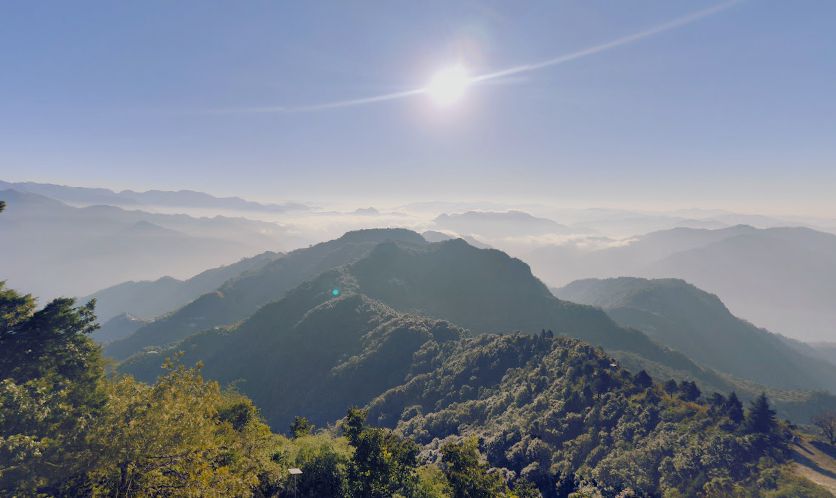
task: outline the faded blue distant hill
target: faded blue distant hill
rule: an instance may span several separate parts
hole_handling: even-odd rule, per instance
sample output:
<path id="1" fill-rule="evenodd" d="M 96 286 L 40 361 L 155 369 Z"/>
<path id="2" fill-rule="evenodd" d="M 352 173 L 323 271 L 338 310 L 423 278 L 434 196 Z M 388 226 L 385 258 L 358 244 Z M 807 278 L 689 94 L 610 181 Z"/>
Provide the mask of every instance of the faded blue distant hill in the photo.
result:
<path id="1" fill-rule="evenodd" d="M 0 190 L 10 189 L 43 195 L 72 205 L 91 205 L 102 204 L 129 207 L 149 206 L 228 210 L 248 211 L 283 212 L 310 209 L 305 204 L 291 202 L 280 204 L 252 202 L 238 197 L 217 197 L 201 192 L 189 190 L 170 191 L 152 190 L 139 192 L 130 190 L 115 191 L 103 188 L 77 187 L 44 183 L 28 182 L 11 183 L 0 180 Z"/>

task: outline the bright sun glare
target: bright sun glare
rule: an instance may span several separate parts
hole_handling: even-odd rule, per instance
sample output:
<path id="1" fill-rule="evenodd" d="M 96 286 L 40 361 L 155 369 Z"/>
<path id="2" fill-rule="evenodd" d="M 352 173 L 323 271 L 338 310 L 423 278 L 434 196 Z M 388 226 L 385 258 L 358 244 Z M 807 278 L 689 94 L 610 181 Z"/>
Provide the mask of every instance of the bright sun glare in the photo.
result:
<path id="1" fill-rule="evenodd" d="M 470 79 L 465 69 L 461 66 L 454 66 L 439 71 L 434 75 L 425 89 L 427 93 L 438 106 L 448 106 L 453 104 L 459 100 L 464 94 L 466 89 L 470 83 Z"/>

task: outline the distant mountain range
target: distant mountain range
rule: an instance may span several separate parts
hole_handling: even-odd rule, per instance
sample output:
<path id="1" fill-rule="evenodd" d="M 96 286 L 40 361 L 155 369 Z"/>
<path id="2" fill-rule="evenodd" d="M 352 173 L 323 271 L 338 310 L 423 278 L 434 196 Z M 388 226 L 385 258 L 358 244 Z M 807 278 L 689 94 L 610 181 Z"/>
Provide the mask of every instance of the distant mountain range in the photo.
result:
<path id="1" fill-rule="evenodd" d="M 281 212 L 311 209 L 307 206 L 299 203 L 267 204 L 244 200 L 238 197 L 217 197 L 201 192 L 189 190 L 170 191 L 154 190 L 139 192 L 129 190 L 117 191 L 101 188 L 78 187 L 32 182 L 7 182 L 0 180 L 0 190 L 12 189 L 17 191 L 38 194 L 73 205 L 109 205 L 125 207 L 136 207 L 149 206 L 170 207 L 249 211 Z"/>
<path id="2" fill-rule="evenodd" d="M 544 328 L 600 346 L 631 371 L 646 370 L 659 379 L 695 379 L 705 390 L 738 391 L 745 399 L 766 388 L 771 391 L 785 416 L 808 417 L 813 407 L 836 405 L 833 396 L 790 393 L 758 386 L 751 378 L 737 380 L 697 364 L 681 352 L 666 348 L 637 329 L 621 327 L 599 308 L 558 300 L 531 273 L 527 265 L 496 250 L 479 250 L 459 239 L 429 244 L 416 234 L 405 230 L 373 230 L 348 233 L 339 239 L 291 253 L 246 276 L 229 281 L 217 291 L 206 295 L 174 313 L 141 328 L 126 339 L 111 343 L 106 350 L 112 357 L 128 358 L 120 368 L 143 379 L 154 379 L 164 358 L 177 349 L 185 352 L 184 362 L 202 361 L 206 374 L 223 382 L 237 382 L 242 391 L 253 397 L 274 426 L 281 426 L 297 413 L 321 414 L 323 421 L 344 409 L 340 392 L 365 393 L 360 399 L 370 401 L 376 394 L 407 379 L 408 364 L 438 340 L 437 331 L 452 340 L 472 334 L 521 332 L 537 336 Z"/>
<path id="3" fill-rule="evenodd" d="M 492 247 L 478 240 L 474 237 L 465 235 L 459 236 L 455 236 L 442 232 L 431 230 L 421 232 L 422 237 L 428 242 L 440 242 L 457 238 L 461 238 L 471 245 L 481 249 L 488 249 Z"/>
<path id="4" fill-rule="evenodd" d="M 40 195 L 16 190 L 1 190 L 0 198 L 7 203 L 6 210 L 0 218 L 0 232 L 4 241 L 15 241 L 4 246 L 4 257 L 0 263 L 0 276 L 17 288 L 37 295 L 44 299 L 60 295 L 79 296 L 128 280 L 145 280 L 167 275 L 181 278 L 267 250 L 285 249 L 302 243 L 278 224 L 227 217 L 197 218 L 184 215 L 157 214 L 105 206 L 74 207 Z"/>
<path id="5" fill-rule="evenodd" d="M 125 338 L 147 323 L 147 321 L 127 313 L 122 313 L 105 320 L 99 317 L 100 328 L 92 333 L 91 337 L 97 342 L 101 344 L 105 344 L 117 340 Z"/>
<path id="6" fill-rule="evenodd" d="M 614 279 L 576 281 L 554 292 L 559 298 L 603 308 L 618 324 L 643 331 L 656 341 L 683 353 L 697 362 L 741 379 L 747 379 L 769 386 L 787 389 L 821 389 L 836 392 L 836 366 L 822 359 L 816 359 L 788 345 L 785 338 L 761 329 L 732 315 L 719 298 L 681 280 L 675 279 L 647 279 L 622 277 Z"/>
<path id="7" fill-rule="evenodd" d="M 809 341 L 832 339 L 836 320 L 836 247 L 836 235 L 805 228 L 780 228 L 760 229 L 743 225 L 715 230 L 680 228 L 651 233 L 604 249 L 590 250 L 570 244 L 540 248 L 524 256 L 538 276 L 553 285 L 564 285 L 576 279 L 633 276 L 659 278 L 680 278 L 719 296 L 735 314 L 773 331 Z"/>
<path id="8" fill-rule="evenodd" d="M 124 313 L 149 321 L 166 313 L 180 308 L 205 293 L 213 291 L 229 280 L 245 273 L 261 269 L 266 265 L 282 256 L 282 254 L 268 251 L 253 257 L 245 258 L 238 262 L 205 271 L 186 280 L 179 280 L 172 277 L 165 277 L 152 281 L 129 281 L 106 288 L 78 300 L 85 303 L 91 299 L 96 299 L 96 310 L 99 321 L 103 322 Z"/>
<path id="9" fill-rule="evenodd" d="M 442 214 L 435 218 L 434 226 L 443 230 L 451 230 L 457 233 L 466 234 L 472 234 L 477 237 L 481 236 L 490 239 L 513 237 L 535 236 L 549 234 L 563 234 L 574 233 L 571 228 L 549 219 L 537 217 L 521 211 L 494 212 L 486 211 L 468 211 L 463 213 Z"/>

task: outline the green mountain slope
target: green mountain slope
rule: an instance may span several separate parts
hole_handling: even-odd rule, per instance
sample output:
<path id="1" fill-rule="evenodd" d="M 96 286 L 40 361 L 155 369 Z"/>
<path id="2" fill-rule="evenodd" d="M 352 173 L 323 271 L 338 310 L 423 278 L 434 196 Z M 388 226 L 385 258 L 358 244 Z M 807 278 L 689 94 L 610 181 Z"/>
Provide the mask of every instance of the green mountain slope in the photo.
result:
<path id="1" fill-rule="evenodd" d="M 783 338 L 733 316 L 718 298 L 678 279 L 661 279 L 653 280 L 623 277 L 614 279 L 576 281 L 554 292 L 561 298 L 580 303 L 602 307 L 620 325 L 641 330 L 658 342 L 682 352 L 699 363 L 740 378 L 783 389 L 825 389 L 836 393 L 836 367 L 828 362 L 808 356 L 789 346 Z"/>
<path id="2" fill-rule="evenodd" d="M 382 241 L 395 240 L 408 245 L 427 245 L 426 241 L 418 234 L 407 230 L 395 229 L 372 229 L 347 233 L 338 239 L 294 251 L 254 272 L 239 277 L 227 282 L 216 290 L 203 295 L 184 307 L 151 323 L 124 340 L 111 343 L 105 350 L 106 355 L 122 360 L 146 347 L 167 345 L 181 340 L 195 333 L 215 326 L 228 325 L 248 317 L 265 304 L 283 297 L 286 292 L 323 272 L 355 261 L 361 258 Z"/>
<path id="3" fill-rule="evenodd" d="M 593 307 L 564 302 L 552 296 L 544 285 L 532 276 L 527 265 L 498 251 L 476 249 L 461 241 L 447 241 L 442 243 L 417 245 L 388 242 L 381 243 L 356 263 L 327 272 L 289 292 L 285 298 L 265 306 L 237 327 L 211 330 L 191 336 L 174 349 L 185 351 L 187 362 L 203 361 L 207 375 L 225 382 L 241 380 L 240 387 L 260 405 L 271 422 L 280 426 L 303 405 L 313 387 L 300 380 L 301 390 L 289 397 L 287 389 L 273 384 L 296 378 L 296 372 L 304 379 L 322 379 L 344 354 L 347 358 L 367 350 L 367 338 L 375 336 L 374 330 L 383 323 L 398 319 L 411 323 L 425 323 L 418 316 L 455 323 L 477 332 L 494 331 L 538 333 L 543 328 L 586 340 L 614 352 L 628 352 L 649 365 L 659 365 L 686 378 L 696 378 L 709 385 L 729 387 L 724 379 L 697 365 L 681 354 L 659 346 L 639 331 L 619 327 L 602 311 Z M 157 366 L 170 349 L 160 353 L 155 351 L 129 360 L 121 369 L 149 380 L 158 374 Z M 395 383 L 403 380 L 404 371 L 376 368 L 375 378 L 382 377 Z M 396 365 L 404 365 L 421 343 L 415 343 L 413 347 L 399 353 Z M 362 384 L 346 377 L 346 390 L 364 392 Z M 333 288 L 341 291 L 340 297 L 333 297 Z M 321 357 L 322 351 L 332 351 L 331 356 Z"/>
<path id="4" fill-rule="evenodd" d="M 694 376 L 719 383 L 723 381 L 696 365 L 683 355 L 660 346 L 639 331 L 620 327 L 598 308 L 559 300 L 552 295 L 546 286 L 532 275 L 528 265 L 500 251 L 477 249 L 460 240 L 451 240 L 418 248 L 389 243 L 381 244 L 364 259 L 347 269 L 359 291 L 400 311 L 421 314 L 450 321 L 478 333 L 520 331 L 534 334 L 546 328 L 560 334 L 581 339 L 609 350 L 633 352 L 650 361 L 661 363 Z"/>
<path id="5" fill-rule="evenodd" d="M 333 271 L 314 282 L 303 285 L 282 300 L 264 307 L 250 319 L 233 331 L 214 330 L 192 336 L 175 349 L 184 351 L 183 362 L 203 361 L 205 374 L 224 383 L 234 383 L 257 403 L 272 426 L 285 429 L 296 415 L 303 413 L 316 424 L 323 425 L 342 416 L 349 406 L 366 404 L 380 393 L 403 382 L 414 355 L 425 344 L 454 340 L 464 336 L 464 331 L 445 322 L 401 314 L 380 303 L 354 293 L 333 298 L 329 284 L 340 279 L 339 272 Z M 124 363 L 119 369 L 145 379 L 153 379 L 160 373 L 159 368 L 167 352 L 138 355 Z"/>

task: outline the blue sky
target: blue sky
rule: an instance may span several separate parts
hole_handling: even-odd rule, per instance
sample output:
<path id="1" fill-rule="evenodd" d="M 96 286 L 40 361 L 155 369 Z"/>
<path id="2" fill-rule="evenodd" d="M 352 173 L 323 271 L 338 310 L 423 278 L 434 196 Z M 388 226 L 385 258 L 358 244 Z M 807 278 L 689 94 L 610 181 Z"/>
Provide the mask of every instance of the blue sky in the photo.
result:
<path id="1" fill-rule="evenodd" d="M 2 2 L 0 15 L 0 178 L 121 188 L 188 188 L 268 200 L 356 199 L 361 203 L 448 199 L 528 201 L 634 207 L 723 207 L 745 211 L 834 215 L 836 205 L 836 1 L 749 0 L 685 26 L 580 59 L 472 87 L 457 104 L 440 110 L 425 96 L 315 112 L 217 112 L 275 106 L 297 107 L 385 94 L 423 86 L 437 70 L 461 62 L 473 75 L 548 59 L 635 33 L 717 4 L 705 1 L 383 2 L 152 2 Z"/>

